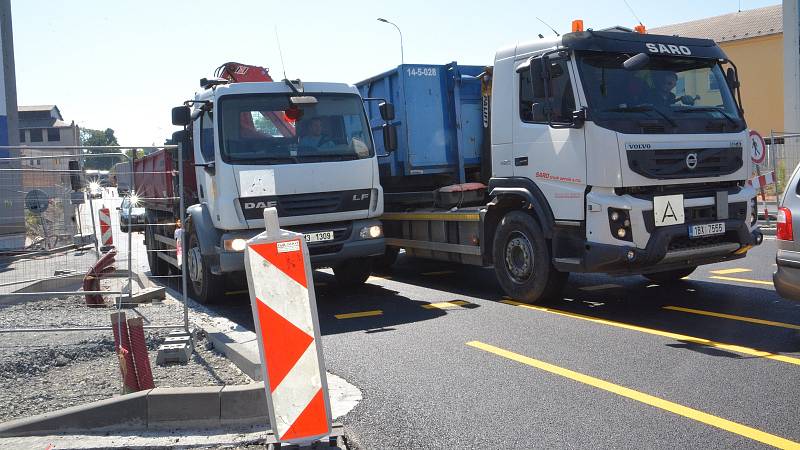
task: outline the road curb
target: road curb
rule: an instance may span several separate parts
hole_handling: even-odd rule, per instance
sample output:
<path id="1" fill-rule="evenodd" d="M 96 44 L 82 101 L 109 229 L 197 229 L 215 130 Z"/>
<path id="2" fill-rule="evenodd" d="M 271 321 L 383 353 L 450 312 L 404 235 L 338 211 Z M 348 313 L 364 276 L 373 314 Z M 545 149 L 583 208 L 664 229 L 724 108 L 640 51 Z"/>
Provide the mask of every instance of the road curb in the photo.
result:
<path id="1" fill-rule="evenodd" d="M 10 421 L 0 424 L 0 437 L 30 436 L 74 432 L 121 430 L 157 430 L 181 428 L 218 427 L 225 424 L 252 425 L 262 424 L 269 429 L 264 386 L 262 381 L 245 385 L 168 388 L 158 388 L 115 397 L 25 418 Z"/>

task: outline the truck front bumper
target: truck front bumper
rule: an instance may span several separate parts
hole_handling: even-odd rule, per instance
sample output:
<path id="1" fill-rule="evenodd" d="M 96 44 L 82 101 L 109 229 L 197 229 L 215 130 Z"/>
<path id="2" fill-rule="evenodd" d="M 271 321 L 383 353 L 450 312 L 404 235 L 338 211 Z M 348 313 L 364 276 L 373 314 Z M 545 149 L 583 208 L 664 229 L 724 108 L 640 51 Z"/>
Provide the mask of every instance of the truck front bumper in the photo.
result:
<path id="1" fill-rule="evenodd" d="M 366 219 L 349 222 L 340 222 L 329 224 L 319 224 L 285 227 L 289 230 L 304 233 L 309 233 L 327 231 L 334 231 L 335 239 L 331 241 L 312 243 L 307 243 L 313 268 L 331 267 L 345 260 L 383 256 L 385 249 L 385 243 L 383 237 L 365 239 L 360 237 L 360 229 L 382 224 L 378 219 Z M 225 251 L 223 243 L 227 240 L 240 238 L 250 239 L 264 230 L 241 230 L 222 234 L 219 245 L 219 264 L 212 268 L 212 272 L 218 274 L 244 271 L 244 252 Z"/>
<path id="2" fill-rule="evenodd" d="M 560 269 L 575 272 L 595 272 L 624 275 L 657 272 L 720 262 L 743 258 L 752 246 L 760 245 L 763 240 L 763 234 L 758 230 L 751 231 L 746 222 L 735 220 L 724 220 L 727 232 L 724 238 L 712 243 L 700 242 L 694 244 L 684 239 L 687 235 L 687 225 L 676 225 L 659 228 L 652 233 L 646 249 L 632 247 L 599 243 L 587 242 L 580 267 L 571 266 Z M 677 239 L 687 244 L 676 248 L 674 244 Z M 559 263 L 557 259 L 554 264 L 559 268 Z"/>

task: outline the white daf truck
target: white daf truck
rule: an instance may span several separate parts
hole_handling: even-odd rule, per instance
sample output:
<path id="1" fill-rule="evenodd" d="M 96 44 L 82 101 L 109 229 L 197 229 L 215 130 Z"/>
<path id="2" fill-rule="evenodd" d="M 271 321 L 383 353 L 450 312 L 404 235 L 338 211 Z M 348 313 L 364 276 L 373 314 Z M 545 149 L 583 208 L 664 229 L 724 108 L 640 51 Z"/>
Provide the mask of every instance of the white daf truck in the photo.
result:
<path id="1" fill-rule="evenodd" d="M 421 195 L 424 187 L 449 179 L 442 173 L 427 177 L 420 169 L 381 172 L 386 198 L 384 224 L 389 259 L 401 248 L 413 256 L 494 267 L 498 281 L 508 296 L 530 303 L 559 293 L 570 272 L 590 272 L 620 275 L 639 274 L 664 283 L 689 275 L 697 266 L 740 258 L 763 238 L 756 225 L 756 192 L 746 182 L 751 174 L 748 133 L 740 101 L 735 67 L 714 41 L 637 33 L 617 29 L 603 31 L 581 31 L 514 45 L 497 51 L 493 65 L 479 75 L 468 76 L 453 63 L 445 66 L 408 65 L 401 72 L 406 92 L 422 79 L 416 74 L 446 74 L 456 79 L 440 85 L 460 87 L 461 93 L 441 96 L 446 102 L 465 97 L 469 83 L 482 83 L 484 129 L 481 164 L 471 166 L 462 159 L 449 180 L 455 184 Z M 479 136 L 468 128 L 481 125 L 463 120 L 466 105 L 454 105 L 458 136 Z M 381 75 L 357 84 L 363 95 L 382 86 Z M 420 148 L 404 149 L 407 140 L 401 137 L 397 155 L 420 152 Z M 413 116 L 413 106 L 424 101 L 424 94 L 400 115 Z M 400 127 L 401 136 L 416 132 Z"/>
<path id="2" fill-rule="evenodd" d="M 263 210 L 267 207 L 277 207 L 281 227 L 305 234 L 313 266 L 332 267 L 338 282 L 347 285 L 359 285 L 370 275 L 370 258 L 384 253 L 384 240 L 379 216 L 383 213 L 383 196 L 378 177 L 378 163 L 362 100 L 354 87 L 339 83 L 247 82 L 219 78 L 201 81 L 202 90 L 184 105 L 172 110 L 173 124 L 185 127 L 173 137 L 184 151 L 186 214 L 186 257 L 190 290 L 200 302 L 212 301 L 221 295 L 225 276 L 244 277 L 243 252 L 246 240 L 264 230 Z M 170 197 L 176 190 L 177 177 L 163 174 L 178 169 L 176 156 L 163 151 L 136 161 L 135 176 L 140 197 L 155 199 L 145 202 L 148 212 L 148 223 L 164 224 L 148 227 L 145 239 L 149 251 L 151 271 L 158 276 L 180 265 L 175 258 L 175 222 L 180 216 L 176 202 L 158 201 L 158 197 Z M 241 65 L 240 72 L 262 68 Z"/>

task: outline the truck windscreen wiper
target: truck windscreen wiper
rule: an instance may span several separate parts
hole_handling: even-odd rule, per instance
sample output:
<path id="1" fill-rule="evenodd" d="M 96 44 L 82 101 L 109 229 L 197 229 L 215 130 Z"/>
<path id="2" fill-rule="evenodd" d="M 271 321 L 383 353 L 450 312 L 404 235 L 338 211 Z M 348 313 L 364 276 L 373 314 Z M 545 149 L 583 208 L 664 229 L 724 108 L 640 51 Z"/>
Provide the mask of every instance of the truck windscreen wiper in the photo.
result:
<path id="1" fill-rule="evenodd" d="M 281 157 L 272 157 L 252 158 L 242 159 L 239 161 L 250 163 L 278 164 L 279 163 L 291 163 L 295 164 L 299 163 L 298 158 L 293 156 L 283 156 Z"/>
<path id="2" fill-rule="evenodd" d="M 611 108 L 606 109 L 602 111 L 609 112 L 645 112 L 652 111 L 657 113 L 673 127 L 677 127 L 677 123 L 665 113 L 659 109 L 651 105 L 637 105 L 635 106 L 622 106 Z"/>
<path id="3" fill-rule="evenodd" d="M 695 108 L 687 108 L 675 110 L 675 112 L 680 113 L 703 112 L 717 112 L 724 116 L 729 122 L 735 126 L 738 126 L 738 122 L 734 118 L 721 108 L 717 107 L 697 107 Z"/>

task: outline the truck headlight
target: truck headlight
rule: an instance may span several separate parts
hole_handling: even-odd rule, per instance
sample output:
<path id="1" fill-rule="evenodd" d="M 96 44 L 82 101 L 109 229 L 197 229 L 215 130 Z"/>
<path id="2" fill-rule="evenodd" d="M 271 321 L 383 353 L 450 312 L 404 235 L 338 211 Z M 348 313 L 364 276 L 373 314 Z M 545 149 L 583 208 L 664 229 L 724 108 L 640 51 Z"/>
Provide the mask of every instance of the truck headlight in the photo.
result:
<path id="1" fill-rule="evenodd" d="M 611 234 L 618 239 L 626 241 L 632 242 L 632 234 L 630 218 L 630 213 L 628 210 L 613 208 L 609 208 L 608 211 L 609 222 Z"/>
<path id="2" fill-rule="evenodd" d="M 381 237 L 383 234 L 381 225 L 374 225 L 361 228 L 359 234 L 361 239 L 372 239 Z"/>
<path id="3" fill-rule="evenodd" d="M 224 240 L 224 249 L 227 251 L 232 251 L 239 252 L 243 251 L 246 247 L 246 240 L 241 238 L 236 238 L 234 239 L 228 239 Z"/>

